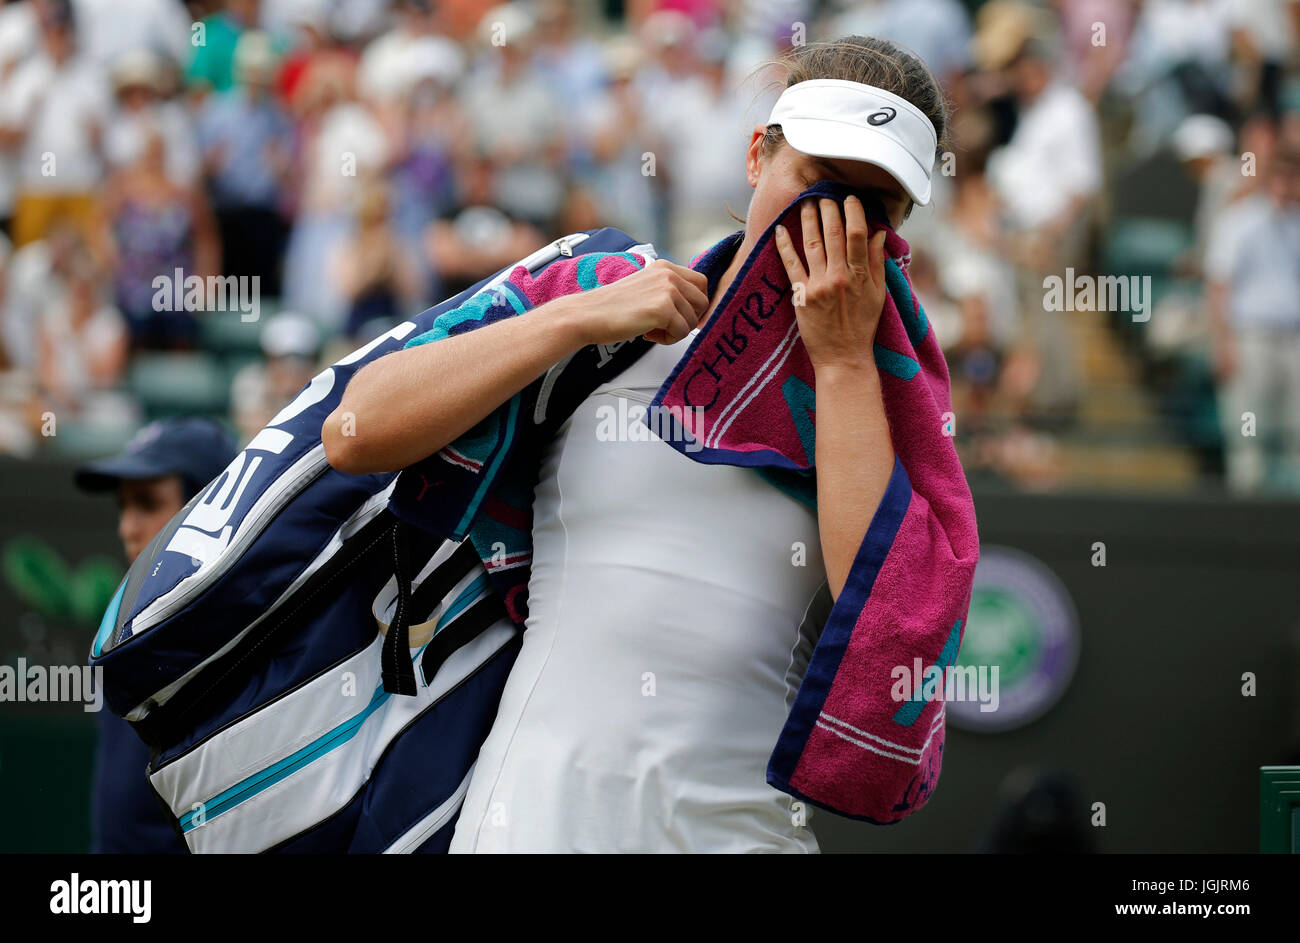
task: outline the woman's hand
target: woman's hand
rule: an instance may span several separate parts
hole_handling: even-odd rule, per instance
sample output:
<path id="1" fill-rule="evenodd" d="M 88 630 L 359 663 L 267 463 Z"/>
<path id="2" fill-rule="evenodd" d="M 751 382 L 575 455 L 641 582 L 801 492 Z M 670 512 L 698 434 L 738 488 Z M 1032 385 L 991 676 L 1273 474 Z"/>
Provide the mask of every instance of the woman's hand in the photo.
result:
<path id="1" fill-rule="evenodd" d="M 799 331 L 814 368 L 844 365 L 874 369 L 874 341 L 887 290 L 884 269 L 885 229 L 869 239 L 867 221 L 861 202 L 854 196 L 846 198 L 843 218 L 836 202 L 828 198 L 804 201 L 801 208 L 804 254 L 809 268 L 806 272 L 788 231 L 779 224 L 774 237 L 789 279 L 795 288 L 795 310 Z"/>
<path id="2" fill-rule="evenodd" d="M 675 344 L 696 327 L 709 304 L 707 277 L 702 273 L 664 259 L 656 259 L 640 270 L 601 287 L 565 296 L 550 303 L 571 306 L 586 344 L 614 344 L 640 336 L 660 344 Z"/>

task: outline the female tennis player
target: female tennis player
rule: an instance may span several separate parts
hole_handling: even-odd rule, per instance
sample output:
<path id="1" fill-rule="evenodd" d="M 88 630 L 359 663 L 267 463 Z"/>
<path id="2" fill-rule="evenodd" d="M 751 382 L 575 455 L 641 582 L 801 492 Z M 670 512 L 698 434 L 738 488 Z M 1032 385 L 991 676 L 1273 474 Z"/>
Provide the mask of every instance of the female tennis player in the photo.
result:
<path id="1" fill-rule="evenodd" d="M 896 229 L 914 205 L 929 202 L 931 172 L 947 127 L 947 108 L 935 78 L 920 61 L 888 42 L 857 36 L 794 50 L 785 87 L 767 123 L 754 129 L 743 168 L 753 192 L 740 245 L 710 295 L 705 274 L 661 259 L 609 285 L 558 299 L 515 318 L 386 356 L 354 377 L 337 412 L 354 414 L 356 435 L 346 440 L 329 420 L 322 432 L 334 467 L 354 473 L 403 469 L 451 442 L 576 349 L 644 337 L 658 344 L 579 406 L 543 456 L 535 497 L 527 628 L 491 730 L 480 752 L 451 845 L 452 852 L 816 852 L 817 839 L 788 796 L 765 783 L 765 768 L 824 620 L 842 587 L 890 477 L 894 454 L 872 351 L 885 296 L 883 229 L 869 240 L 866 210 L 857 198 L 803 206 L 801 247 L 782 229 L 776 241 L 791 283 L 805 286 L 797 324 L 816 374 L 817 512 L 772 487 L 750 468 L 697 463 L 659 442 L 596 434 L 611 407 L 650 402 L 765 231 L 798 195 L 820 179 L 837 179 L 878 202 Z"/>

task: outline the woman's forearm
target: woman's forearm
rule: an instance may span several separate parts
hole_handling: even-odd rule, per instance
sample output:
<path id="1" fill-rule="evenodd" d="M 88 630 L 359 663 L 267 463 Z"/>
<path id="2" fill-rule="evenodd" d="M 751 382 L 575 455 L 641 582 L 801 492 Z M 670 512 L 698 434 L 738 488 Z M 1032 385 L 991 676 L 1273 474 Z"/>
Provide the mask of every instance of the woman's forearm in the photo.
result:
<path id="1" fill-rule="evenodd" d="M 327 460 L 335 469 L 352 474 L 398 471 L 442 449 L 551 367 L 586 344 L 582 323 L 568 297 L 561 297 L 525 313 L 477 329 L 411 348 L 392 352 L 365 366 L 352 378 L 340 402 L 321 427 Z"/>
<path id="2" fill-rule="evenodd" d="M 829 587 L 834 600 L 839 596 L 871 522 L 887 488 L 894 466 L 894 451 L 884 408 L 879 375 L 873 365 L 819 368 L 816 375 L 816 441 L 817 497 L 820 538 Z"/>

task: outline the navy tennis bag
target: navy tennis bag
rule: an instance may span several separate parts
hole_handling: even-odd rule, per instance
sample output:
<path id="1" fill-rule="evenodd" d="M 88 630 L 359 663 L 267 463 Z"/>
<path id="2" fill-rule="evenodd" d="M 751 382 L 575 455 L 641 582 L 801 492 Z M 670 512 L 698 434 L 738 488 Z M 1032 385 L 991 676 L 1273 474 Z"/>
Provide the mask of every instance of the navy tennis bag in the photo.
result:
<path id="1" fill-rule="evenodd" d="M 509 617 L 472 544 L 403 524 L 388 502 L 402 473 L 346 475 L 328 466 L 320 429 L 355 371 L 429 329 L 437 317 L 506 279 L 514 265 L 390 330 L 321 372 L 159 533 L 132 565 L 104 616 L 91 650 L 91 666 L 102 667 L 106 706 L 129 721 L 151 750 L 147 779 L 192 852 L 445 852 L 481 745 L 489 730 L 523 630 Z M 561 257 L 629 249 L 638 242 L 614 228 L 567 235 L 518 263 L 536 274 Z"/>

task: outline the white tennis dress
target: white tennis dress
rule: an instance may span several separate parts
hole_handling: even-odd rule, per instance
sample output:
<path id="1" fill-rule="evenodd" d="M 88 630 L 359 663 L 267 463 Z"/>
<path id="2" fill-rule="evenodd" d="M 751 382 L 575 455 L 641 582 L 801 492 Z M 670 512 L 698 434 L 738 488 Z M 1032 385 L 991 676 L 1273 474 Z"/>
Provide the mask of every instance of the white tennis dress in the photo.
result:
<path id="1" fill-rule="evenodd" d="M 815 514 L 747 468 L 697 463 L 659 440 L 635 420 L 689 345 L 689 338 L 672 346 L 656 345 L 613 381 L 595 389 L 560 430 L 543 460 L 535 496 L 529 610 L 522 648 L 506 684 L 497 717 L 478 758 L 450 848 L 451 852 L 815 852 L 819 848 L 810 827 L 792 809 L 792 798 L 765 783 L 765 770 L 830 604 Z"/>

